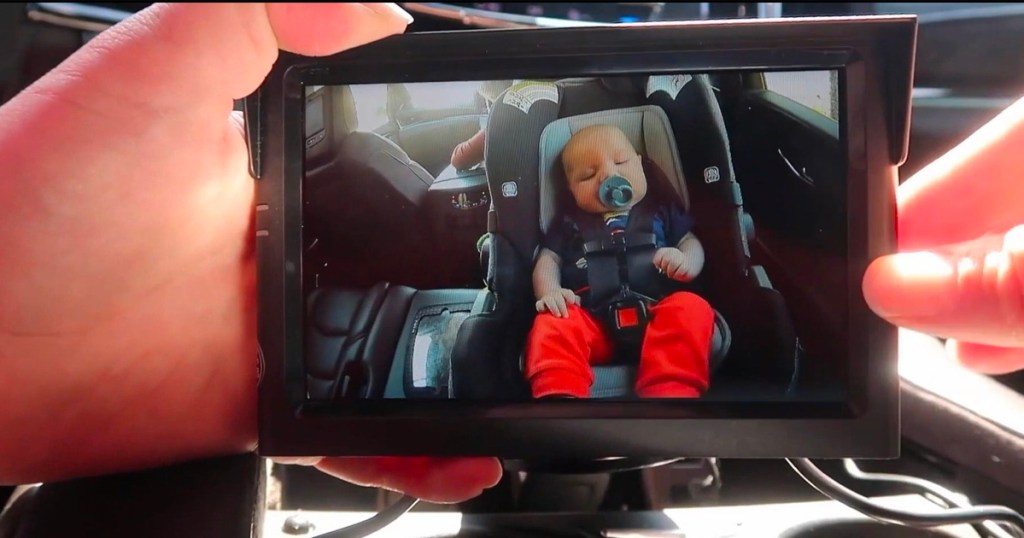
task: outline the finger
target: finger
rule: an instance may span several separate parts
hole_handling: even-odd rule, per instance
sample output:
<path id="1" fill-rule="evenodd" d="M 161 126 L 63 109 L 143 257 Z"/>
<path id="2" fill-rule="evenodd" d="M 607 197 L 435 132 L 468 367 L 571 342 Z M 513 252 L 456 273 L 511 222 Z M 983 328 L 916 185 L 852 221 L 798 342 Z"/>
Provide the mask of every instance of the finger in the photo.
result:
<path id="1" fill-rule="evenodd" d="M 429 458 L 382 458 L 326 458 L 316 467 L 323 472 L 360 486 L 381 488 L 406 494 L 429 502 L 440 503 L 453 503 L 471 499 L 498 483 L 503 471 L 498 460 L 490 458 L 441 459 Z"/>
<path id="2" fill-rule="evenodd" d="M 897 325 L 936 336 L 1002 347 L 1024 347 L 1024 226 L 1020 226 L 1003 236 L 989 236 L 967 243 L 927 252 L 906 253 L 880 258 L 869 266 L 864 279 L 864 292 L 867 303 L 876 313 Z"/>
<path id="3" fill-rule="evenodd" d="M 955 340 L 948 340 L 946 345 L 948 354 L 967 368 L 987 375 L 1002 375 L 1024 369 L 1024 348 L 1010 348 L 990 346 Z"/>
<path id="4" fill-rule="evenodd" d="M 42 86 L 66 88 L 69 83 L 78 91 L 88 91 L 82 98 L 101 98 L 94 106 L 115 102 L 175 109 L 180 114 L 212 105 L 225 111 L 231 108 L 231 100 L 243 97 L 257 88 L 276 61 L 279 49 L 304 55 L 317 56 L 338 52 L 404 31 L 411 18 L 395 6 L 387 4 L 274 4 L 254 3 L 232 4 L 156 4 L 97 36 L 41 82 Z M 136 124 L 153 118 L 132 118 L 131 106 L 123 107 L 123 118 Z M 87 79 L 75 77 L 82 72 L 90 73 Z"/>
<path id="5" fill-rule="evenodd" d="M 561 317 L 561 314 L 557 307 L 555 299 L 552 295 L 544 298 L 544 300 L 547 311 L 556 317 Z"/>
<path id="6" fill-rule="evenodd" d="M 678 275 L 682 273 L 685 267 L 687 260 L 685 256 L 676 256 L 673 260 L 670 266 L 671 270 L 674 275 Z"/>
<path id="7" fill-rule="evenodd" d="M 1006 231 L 1024 221 L 1024 154 L 1024 106 L 1024 98 L 1011 106 L 952 150 L 921 170 L 898 188 L 899 226 L 898 241 L 902 250 L 924 250 L 943 244 L 964 242 L 988 233 Z"/>
<path id="8" fill-rule="evenodd" d="M 655 254 L 653 260 L 654 265 L 661 268 L 664 263 L 665 253 L 664 249 L 658 249 Z"/>
<path id="9" fill-rule="evenodd" d="M 555 303 L 559 313 L 560 313 L 560 317 L 567 317 L 568 315 L 567 307 L 565 299 L 562 295 L 557 295 L 553 298 Z"/>
<path id="10" fill-rule="evenodd" d="M 537 311 L 541 312 L 545 311 L 545 307 L 543 299 L 541 299 L 536 302 L 535 306 Z"/>
<path id="11" fill-rule="evenodd" d="M 282 49 L 310 56 L 324 56 L 371 42 L 390 34 L 402 32 L 413 20 L 409 14 L 393 3 L 331 4 L 267 3 L 267 13 Z M 370 21 L 367 25 L 346 24 L 344 34 L 339 31 L 339 20 Z"/>
<path id="12" fill-rule="evenodd" d="M 0 140 L 10 155 L 32 163 L 45 162 L 46 148 L 56 146 L 64 148 L 63 158 L 34 172 L 47 177 L 112 176 L 128 167 L 140 177 L 154 177 L 154 171 L 180 166 L 176 152 L 166 152 L 166 147 L 190 143 L 226 151 L 237 151 L 240 138 L 227 120 L 234 100 L 250 94 L 262 83 L 277 58 L 279 47 L 301 54 L 335 52 L 404 31 L 406 22 L 393 8 L 371 7 L 360 4 L 193 4 L 155 4 L 97 36 L 1 108 Z M 41 146 L 31 141 L 33 132 L 41 125 L 47 132 L 48 144 Z M 78 170 L 52 169 L 67 162 L 77 163 Z M 19 171 L 14 175 L 25 176 L 30 171 Z M 198 161 L 192 170 L 206 164 Z M 181 140 L 184 132 L 190 140 Z"/>
<path id="13" fill-rule="evenodd" d="M 325 458 L 321 457 L 270 457 L 271 461 L 277 464 L 286 465 L 313 466 L 318 464 Z"/>

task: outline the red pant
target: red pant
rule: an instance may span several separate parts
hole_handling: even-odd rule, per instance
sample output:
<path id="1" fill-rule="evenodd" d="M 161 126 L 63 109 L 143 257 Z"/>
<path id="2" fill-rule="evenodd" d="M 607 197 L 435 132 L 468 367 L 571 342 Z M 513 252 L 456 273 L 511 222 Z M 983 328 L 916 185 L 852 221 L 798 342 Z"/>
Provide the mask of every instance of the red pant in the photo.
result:
<path id="1" fill-rule="evenodd" d="M 709 382 L 709 354 L 714 322 L 714 312 L 708 303 L 700 296 L 687 292 L 677 292 L 663 299 L 651 308 L 642 346 L 635 390 L 638 396 L 649 398 L 696 398 L 707 390 Z M 600 323 L 588 311 L 571 304 L 568 318 L 558 318 L 548 312 L 538 314 L 528 338 L 526 353 L 526 373 L 535 398 L 553 395 L 569 395 L 581 398 L 587 398 L 595 377 L 590 366 L 609 363 L 614 355 L 614 343 Z"/>

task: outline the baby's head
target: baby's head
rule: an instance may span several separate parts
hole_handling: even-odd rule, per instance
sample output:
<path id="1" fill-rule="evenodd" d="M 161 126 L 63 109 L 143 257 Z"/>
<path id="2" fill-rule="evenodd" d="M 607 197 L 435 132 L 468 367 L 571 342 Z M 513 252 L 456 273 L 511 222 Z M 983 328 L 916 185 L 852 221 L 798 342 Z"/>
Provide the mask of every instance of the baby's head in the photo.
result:
<path id="1" fill-rule="evenodd" d="M 647 182 L 641 157 L 623 132 L 617 127 L 610 125 L 593 125 L 585 128 L 574 134 L 560 155 L 568 186 L 578 206 L 585 211 L 592 213 L 603 213 L 611 211 L 628 210 L 641 201 L 647 193 Z"/>

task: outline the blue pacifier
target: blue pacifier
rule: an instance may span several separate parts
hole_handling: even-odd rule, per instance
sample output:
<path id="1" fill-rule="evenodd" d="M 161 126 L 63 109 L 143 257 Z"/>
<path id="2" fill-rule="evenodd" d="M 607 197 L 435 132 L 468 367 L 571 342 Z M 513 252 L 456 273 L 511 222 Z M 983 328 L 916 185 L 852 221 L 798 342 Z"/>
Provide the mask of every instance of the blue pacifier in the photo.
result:
<path id="1" fill-rule="evenodd" d="M 633 199 L 633 191 L 629 181 L 620 176 L 610 176 L 600 184 L 598 194 L 599 198 L 604 205 L 611 209 L 621 209 L 626 207 Z"/>

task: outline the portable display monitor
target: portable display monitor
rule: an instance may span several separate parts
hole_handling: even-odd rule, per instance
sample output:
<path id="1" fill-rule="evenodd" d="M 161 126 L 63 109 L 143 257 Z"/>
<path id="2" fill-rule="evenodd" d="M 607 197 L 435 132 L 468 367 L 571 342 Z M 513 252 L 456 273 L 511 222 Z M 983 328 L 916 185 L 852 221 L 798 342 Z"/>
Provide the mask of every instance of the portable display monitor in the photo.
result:
<path id="1" fill-rule="evenodd" d="M 325 59 L 283 55 L 265 85 L 245 103 L 256 182 L 260 293 L 260 451 L 267 455 L 484 455 L 533 460 L 596 459 L 614 457 L 892 457 L 899 449 L 896 330 L 870 312 L 861 296 L 861 277 L 870 260 L 895 248 L 895 170 L 906 154 L 916 21 L 909 17 L 748 20 L 541 30 L 468 31 L 396 36 Z"/>

